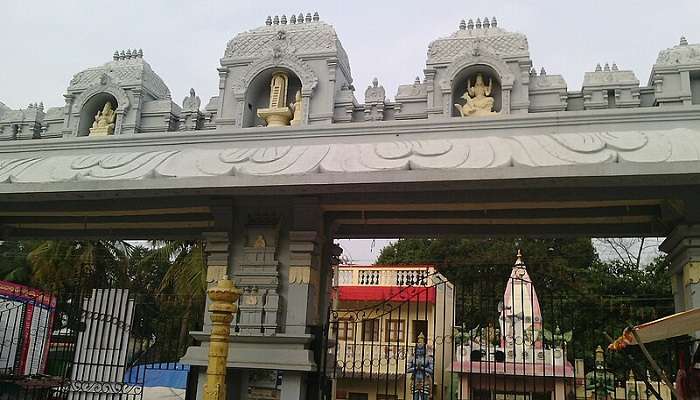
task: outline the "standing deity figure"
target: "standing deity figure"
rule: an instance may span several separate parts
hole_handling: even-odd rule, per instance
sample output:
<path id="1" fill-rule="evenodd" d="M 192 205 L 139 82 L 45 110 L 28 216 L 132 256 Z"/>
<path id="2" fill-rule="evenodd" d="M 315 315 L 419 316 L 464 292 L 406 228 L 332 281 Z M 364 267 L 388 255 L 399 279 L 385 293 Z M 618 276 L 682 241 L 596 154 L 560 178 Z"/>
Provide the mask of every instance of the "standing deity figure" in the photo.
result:
<path id="1" fill-rule="evenodd" d="M 407 373 L 411 374 L 411 382 L 412 400 L 426 400 L 430 399 L 431 391 L 433 383 L 434 367 L 434 361 L 433 356 L 427 353 L 424 334 L 420 333 L 415 349 L 414 354 L 407 369 Z"/>
<path id="2" fill-rule="evenodd" d="M 480 116 L 496 114 L 493 110 L 494 103 L 494 99 L 491 95 L 492 89 L 492 80 L 490 77 L 488 86 L 484 84 L 484 80 L 482 74 L 477 74 L 476 77 L 474 86 L 471 86 L 471 80 L 468 79 L 466 92 L 460 97 L 466 100 L 465 105 L 455 104 L 456 107 L 462 117 L 471 116 Z"/>
<path id="3" fill-rule="evenodd" d="M 295 99 L 294 103 L 290 104 L 290 107 L 293 111 L 293 118 L 289 124 L 293 126 L 301 124 L 303 119 L 302 115 L 303 107 L 303 102 L 300 90 L 296 92 Z"/>
<path id="4" fill-rule="evenodd" d="M 268 127 L 288 126 L 293 113 L 287 105 L 288 76 L 283 72 L 275 72 L 272 77 L 270 84 L 269 107 L 257 110 L 257 115 L 265 121 Z"/>
<path id="5" fill-rule="evenodd" d="M 115 125 L 116 113 L 112 108 L 112 104 L 108 100 L 105 104 L 102 110 L 97 112 L 94 122 L 90 131 L 90 136 L 96 136 L 109 135 L 113 134 Z"/>

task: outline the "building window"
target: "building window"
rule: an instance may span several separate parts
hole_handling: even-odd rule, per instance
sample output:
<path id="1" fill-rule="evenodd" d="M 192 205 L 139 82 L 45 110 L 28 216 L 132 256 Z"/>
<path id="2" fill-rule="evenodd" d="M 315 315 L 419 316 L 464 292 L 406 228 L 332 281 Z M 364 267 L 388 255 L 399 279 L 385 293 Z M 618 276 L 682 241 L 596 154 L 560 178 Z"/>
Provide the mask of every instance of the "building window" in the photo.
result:
<path id="1" fill-rule="evenodd" d="M 348 396 L 348 400 L 368 400 L 368 394 L 366 393 L 360 393 L 350 392 Z"/>
<path id="2" fill-rule="evenodd" d="M 400 342 L 404 340 L 405 336 L 405 321 L 401 320 L 386 320 L 386 329 L 385 342 Z"/>
<path id="3" fill-rule="evenodd" d="M 412 323 L 412 339 L 413 343 L 417 343 L 419 335 L 422 333 L 425 339 L 426 343 L 428 339 L 428 320 L 413 320 Z"/>
<path id="4" fill-rule="evenodd" d="M 335 327 L 337 338 L 338 340 L 351 341 L 354 339 L 355 324 L 352 320 L 348 319 L 339 319 Z"/>
<path id="5" fill-rule="evenodd" d="M 380 320 L 375 319 L 363 321 L 363 332 L 362 341 L 379 341 Z"/>

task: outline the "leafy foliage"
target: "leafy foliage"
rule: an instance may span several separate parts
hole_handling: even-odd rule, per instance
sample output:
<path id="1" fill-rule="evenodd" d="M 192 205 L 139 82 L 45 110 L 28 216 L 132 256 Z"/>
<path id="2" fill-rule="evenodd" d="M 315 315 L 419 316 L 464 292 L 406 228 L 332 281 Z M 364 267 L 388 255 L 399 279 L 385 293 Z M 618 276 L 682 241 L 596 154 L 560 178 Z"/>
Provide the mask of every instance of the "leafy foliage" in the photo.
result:
<path id="1" fill-rule="evenodd" d="M 535 286 L 541 305 L 545 330 L 552 332 L 559 328 L 561 332 L 572 332 L 572 343 L 569 350 L 574 356 L 592 360 L 595 347 L 609 343 L 605 335 L 617 336 L 629 324 L 639 324 L 674 312 L 669 267 L 665 257 L 659 257 L 646 266 L 638 266 L 636 262 L 623 259 L 607 262 L 601 261 L 589 238 L 526 239 L 466 239 L 402 239 L 383 249 L 376 263 L 432 263 L 456 286 L 456 317 L 459 330 L 466 332 L 478 326 L 498 326 L 498 307 L 514 262 L 517 249 L 522 249 L 529 274 Z M 615 355 L 608 361 L 614 369 L 630 363 L 619 355 Z"/>

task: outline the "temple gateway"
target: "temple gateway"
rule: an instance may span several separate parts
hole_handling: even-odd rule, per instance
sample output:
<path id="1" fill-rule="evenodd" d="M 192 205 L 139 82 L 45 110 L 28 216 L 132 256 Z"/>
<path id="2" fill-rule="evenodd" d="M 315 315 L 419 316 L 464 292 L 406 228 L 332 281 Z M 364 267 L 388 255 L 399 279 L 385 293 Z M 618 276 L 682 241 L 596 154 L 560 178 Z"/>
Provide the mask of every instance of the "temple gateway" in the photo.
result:
<path id="1" fill-rule="evenodd" d="M 180 105 L 140 49 L 105 54 L 106 63 L 77 72 L 69 82 L 60 107 L 45 107 L 42 102 L 15 110 L 0 103 L 0 239 L 197 239 L 206 241 L 208 278 L 212 285 L 227 274 L 241 291 L 231 329 L 226 367 L 233 389 L 266 375 L 258 371 L 278 371 L 280 398 L 287 400 L 319 398 L 333 386 L 324 373 L 322 337 L 328 312 L 332 273 L 340 252 L 334 238 L 436 237 L 441 235 L 666 236 L 661 249 L 671 256 L 676 309 L 682 310 L 700 306 L 700 48 L 683 38 L 660 51 L 644 85 L 626 66 L 593 60 L 580 88 L 569 88 L 563 76 L 533 67 L 526 36 L 503 28 L 496 18 L 469 19 L 429 45 L 423 75 L 400 87 L 391 100 L 378 80 L 366 83 L 353 82 L 349 58 L 332 26 L 311 13 L 297 15 L 268 17 L 260 27 L 239 34 L 225 44 L 212 84 L 218 81 L 219 95 L 202 102 L 193 88 Z M 203 397 L 211 330 L 208 316 L 202 331 L 190 332 L 202 345 L 190 347 L 180 361 L 194 366 L 198 399 Z M 229 398 L 246 399 L 246 390 L 231 390 Z"/>

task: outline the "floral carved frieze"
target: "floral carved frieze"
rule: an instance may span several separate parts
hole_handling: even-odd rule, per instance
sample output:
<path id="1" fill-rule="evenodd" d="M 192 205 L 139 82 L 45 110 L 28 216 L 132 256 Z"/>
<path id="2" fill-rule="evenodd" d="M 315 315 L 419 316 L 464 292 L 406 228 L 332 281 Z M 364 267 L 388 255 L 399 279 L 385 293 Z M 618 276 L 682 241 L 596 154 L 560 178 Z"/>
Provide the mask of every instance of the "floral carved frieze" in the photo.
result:
<path id="1" fill-rule="evenodd" d="M 700 161 L 700 132 L 686 129 L 673 130 L 520 135 L 364 143 L 340 143 L 278 146 L 246 146 L 222 148 L 195 148 L 81 155 L 64 155 L 10 159 L 0 159 L 0 182 L 5 184 L 16 183 L 43 183 L 82 180 L 118 180 L 184 178 L 215 176 L 283 176 L 311 174 L 354 173 L 400 170 L 446 170 L 527 167 L 541 167 L 614 163 L 646 163 Z"/>

